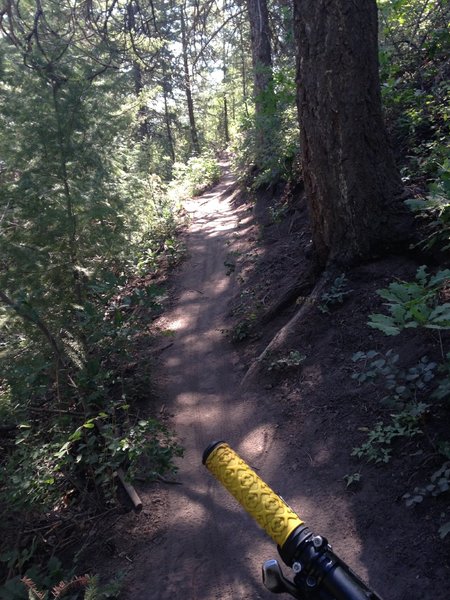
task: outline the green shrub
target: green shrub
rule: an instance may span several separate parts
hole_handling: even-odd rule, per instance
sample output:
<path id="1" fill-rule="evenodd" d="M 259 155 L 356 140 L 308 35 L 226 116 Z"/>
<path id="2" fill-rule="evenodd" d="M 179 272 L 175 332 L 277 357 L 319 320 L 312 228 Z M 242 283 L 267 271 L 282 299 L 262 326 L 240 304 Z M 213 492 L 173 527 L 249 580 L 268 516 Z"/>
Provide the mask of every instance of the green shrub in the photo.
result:
<path id="1" fill-rule="evenodd" d="M 381 376 L 385 378 L 385 386 L 390 393 L 381 401 L 396 412 L 390 413 L 390 422 L 380 421 L 368 432 L 366 441 L 360 446 L 353 449 L 352 455 L 379 463 L 389 463 L 394 449 L 393 442 L 400 438 L 409 439 L 424 432 L 424 417 L 433 413 L 440 402 L 450 396 L 450 352 L 443 365 L 438 365 L 424 357 L 414 366 L 404 370 L 398 367 L 399 356 L 389 350 L 384 357 L 375 351 L 356 353 L 353 357 L 354 362 L 362 362 L 363 370 L 352 375 L 360 383 L 373 380 Z M 450 304 L 440 301 L 449 281 L 450 271 L 443 269 L 432 276 L 423 265 L 418 270 L 414 281 L 392 283 L 386 288 L 378 291 L 379 295 L 386 300 L 389 314 L 374 314 L 370 316 L 369 326 L 378 329 L 387 335 L 397 335 L 404 329 L 421 327 L 438 331 L 441 353 L 444 359 L 443 343 L 440 331 L 450 329 Z M 437 496 L 449 492 L 449 470 L 447 461 L 432 476 L 429 484 L 404 495 L 407 505 L 412 506 L 423 501 L 426 496 Z M 434 451 L 438 451 L 448 459 L 450 455 L 450 444 L 447 438 L 433 445 Z M 445 522 L 439 528 L 440 537 L 446 537 L 450 532 L 450 522 Z M 439 373 L 445 376 L 438 379 L 436 388 L 431 392 L 429 385 L 436 375 L 436 366 Z"/>
<path id="2" fill-rule="evenodd" d="M 368 432 L 366 441 L 359 447 L 354 448 L 351 454 L 359 458 L 363 458 L 376 463 L 388 463 L 391 458 L 393 450 L 393 442 L 400 438 L 411 438 L 423 432 L 420 425 L 421 417 L 428 411 L 429 405 L 422 403 L 413 403 L 400 412 L 392 415 L 389 423 L 378 422 L 373 429 Z"/>
<path id="3" fill-rule="evenodd" d="M 200 195 L 220 180 L 221 174 L 221 167 L 211 153 L 206 152 L 198 156 L 191 157 L 186 164 L 180 163 L 175 163 L 173 169 L 174 181 L 172 184 L 172 188 L 179 197 L 187 197 Z"/>
<path id="4" fill-rule="evenodd" d="M 355 353 L 352 358 L 353 362 L 363 364 L 362 369 L 352 375 L 352 379 L 360 383 L 370 382 L 380 378 L 384 379 L 383 384 L 388 394 L 381 399 L 382 404 L 391 408 L 403 409 L 411 402 L 415 401 L 420 394 L 425 392 L 434 378 L 437 362 L 429 361 L 426 356 L 421 358 L 417 364 L 406 369 L 398 367 L 399 355 L 390 350 L 383 354 L 372 350 L 366 353 L 362 352 Z"/>
<path id="5" fill-rule="evenodd" d="M 439 330 L 450 329 L 450 303 L 440 301 L 440 292 L 448 283 L 450 279 L 450 270 L 442 270 L 433 275 L 427 273 L 427 267 L 423 266 L 417 270 L 415 281 L 407 282 L 394 282 L 389 284 L 388 288 L 377 290 L 378 295 L 388 301 L 386 305 L 388 309 L 389 315 L 379 313 L 370 315 L 369 326 L 391 336 L 399 334 L 402 329 L 422 327 Z"/>
<path id="6" fill-rule="evenodd" d="M 426 221 L 427 234 L 424 240 L 421 241 L 419 245 L 428 248 L 439 245 L 443 251 L 450 249 L 450 159 L 447 159 L 441 167 L 438 175 L 438 179 L 430 185 L 430 192 L 425 199 L 416 199 L 407 200 L 406 203 L 410 208 Z"/>
<path id="7" fill-rule="evenodd" d="M 267 367 L 269 371 L 283 371 L 300 366 L 306 359 L 306 355 L 301 354 L 299 351 L 290 351 L 286 356 L 282 356 L 277 359 L 272 360 Z"/>
<path id="8" fill-rule="evenodd" d="M 330 306 L 334 306 L 338 304 L 343 304 L 344 300 L 353 291 L 348 288 L 348 281 L 344 273 L 336 278 L 331 285 L 329 290 L 321 295 L 320 302 L 318 306 L 319 311 L 323 313 L 330 313 Z"/>

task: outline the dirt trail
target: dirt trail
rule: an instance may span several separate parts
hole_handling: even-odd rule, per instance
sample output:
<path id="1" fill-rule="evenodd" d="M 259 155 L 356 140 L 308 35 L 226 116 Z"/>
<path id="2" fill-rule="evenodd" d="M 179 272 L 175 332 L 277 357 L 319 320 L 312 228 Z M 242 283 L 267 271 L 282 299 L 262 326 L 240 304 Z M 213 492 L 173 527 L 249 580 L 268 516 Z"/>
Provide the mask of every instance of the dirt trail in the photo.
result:
<path id="1" fill-rule="evenodd" d="M 306 389 L 302 401 L 300 390 L 295 390 L 295 402 L 290 404 L 277 389 L 243 393 L 237 388 L 243 372 L 237 355 L 223 331 L 226 327 L 225 318 L 233 292 L 233 277 L 227 276 L 225 263 L 236 239 L 246 235 L 245 222 L 237 223 L 237 213 L 230 203 L 232 179 L 227 172 L 221 183 L 211 191 L 186 205 L 193 219 L 187 237 L 188 256 L 175 278 L 175 299 L 173 308 L 164 315 L 162 326 L 174 332 L 174 344 L 163 352 L 162 385 L 167 408 L 185 451 L 177 478 L 182 485 L 160 485 L 159 492 L 166 495 L 157 533 L 148 536 L 139 520 L 136 529 L 142 528 L 143 550 L 133 557 L 132 571 L 128 581 L 127 600 L 142 598 L 146 600 L 273 600 L 274 596 L 263 587 L 261 580 L 261 562 L 278 555 L 274 545 L 200 463 L 203 450 L 212 440 L 225 439 L 294 507 L 313 530 L 327 536 L 340 556 L 387 599 L 412 600 L 425 597 L 434 575 L 427 576 L 428 567 L 419 564 L 420 552 L 410 544 L 398 552 L 398 531 L 387 526 L 383 512 L 372 505 L 379 498 L 369 485 L 364 496 L 354 496 L 345 491 L 342 478 L 349 468 L 349 447 L 341 441 L 355 428 L 339 410 L 340 405 L 315 406 Z M 393 503 L 388 505 L 391 520 L 405 521 L 405 530 L 414 531 L 414 516 L 406 517 L 403 507 Z M 413 573 L 417 593 L 410 595 L 408 579 Z M 150 508 L 153 501 L 151 489 L 143 501 Z M 312 379 L 322 379 L 319 364 Z M 376 490 L 378 483 L 376 477 L 372 483 Z"/>
<path id="2" fill-rule="evenodd" d="M 193 219 L 188 238 L 188 257 L 177 276 L 177 296 L 174 308 L 163 317 L 166 327 L 175 332 L 174 343 L 164 354 L 162 368 L 164 375 L 164 392 L 168 399 L 167 410 L 174 415 L 173 424 L 185 449 L 178 476 L 183 485 L 169 486 L 163 543 L 149 546 L 149 555 L 141 557 L 135 568 L 130 598 L 203 600 L 241 598 L 255 599 L 273 596 L 261 589 L 260 574 L 261 560 L 259 554 L 262 544 L 268 547 L 263 556 L 272 556 L 275 552 L 232 499 L 220 487 L 201 464 L 202 451 L 212 440 L 225 439 L 246 455 L 255 467 L 261 467 L 267 455 L 273 434 L 273 426 L 256 417 L 258 409 L 250 395 L 243 399 L 237 392 L 239 373 L 237 359 L 224 333 L 224 318 L 232 292 L 232 277 L 227 276 L 224 266 L 236 228 L 236 217 L 228 202 L 233 178 L 227 173 L 221 183 L 210 192 L 185 206 Z"/>

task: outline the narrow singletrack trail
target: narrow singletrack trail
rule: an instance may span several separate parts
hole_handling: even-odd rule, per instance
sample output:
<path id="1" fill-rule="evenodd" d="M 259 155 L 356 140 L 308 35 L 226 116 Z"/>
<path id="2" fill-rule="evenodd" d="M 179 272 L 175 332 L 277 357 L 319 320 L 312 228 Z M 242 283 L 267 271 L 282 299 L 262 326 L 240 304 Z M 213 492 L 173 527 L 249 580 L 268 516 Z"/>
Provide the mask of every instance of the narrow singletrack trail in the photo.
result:
<path id="1" fill-rule="evenodd" d="M 188 203 L 186 207 L 193 220 L 188 233 L 187 252 L 188 256 L 177 275 L 174 307 L 164 317 L 165 326 L 174 332 L 174 344 L 166 351 L 161 366 L 167 411 L 174 415 L 172 425 L 176 430 L 185 451 L 177 478 L 182 484 L 167 486 L 167 505 L 162 542 L 157 545 L 149 544 L 148 556 L 140 557 L 128 597 L 161 600 L 257 599 L 273 596 L 262 588 L 260 573 L 262 558 L 258 555 L 261 544 L 266 545 L 265 558 L 276 554 L 275 548 L 267 541 L 237 504 L 220 486 L 201 464 L 202 451 L 212 440 L 225 439 L 252 461 L 253 466 L 260 467 L 268 452 L 271 438 L 271 426 L 255 416 L 259 412 L 254 400 L 248 394 L 245 399 L 237 392 L 239 375 L 237 359 L 224 332 L 225 315 L 233 292 L 233 277 L 227 276 L 225 263 L 236 228 L 236 217 L 229 203 L 232 176 L 226 172 L 220 184 L 208 193 Z M 248 549 L 252 549 L 252 556 L 247 556 Z"/>
<path id="2" fill-rule="evenodd" d="M 312 529 L 344 543 L 336 546 L 343 559 L 349 562 L 363 578 L 370 580 L 371 572 L 380 580 L 382 548 L 368 554 L 359 536 L 350 500 L 344 493 L 331 494 L 327 483 L 343 477 L 337 474 L 333 453 L 340 443 L 332 437 L 326 441 L 320 434 L 323 414 L 310 413 L 295 421 L 289 418 L 273 389 L 257 395 L 248 390 L 244 396 L 238 386 L 243 373 L 238 357 L 224 332 L 229 302 L 233 295 L 233 277 L 227 276 L 226 262 L 237 236 L 245 236 L 245 223 L 238 224 L 237 211 L 231 204 L 233 178 L 226 170 L 223 179 L 214 189 L 185 205 L 192 218 L 187 237 L 187 257 L 174 278 L 174 304 L 163 317 L 163 326 L 173 332 L 173 344 L 163 352 L 159 371 L 162 376 L 161 386 L 167 412 L 173 416 L 172 424 L 185 450 L 177 478 L 182 485 L 159 485 L 165 495 L 164 511 L 160 519 L 157 535 L 143 543 L 144 551 L 134 557 L 132 574 L 125 600 L 273 600 L 273 595 L 262 586 L 261 565 L 266 559 L 278 557 L 275 546 L 201 464 L 203 450 L 213 440 L 226 440 L 277 492 L 282 494 Z M 152 491 L 143 502 L 151 513 Z"/>

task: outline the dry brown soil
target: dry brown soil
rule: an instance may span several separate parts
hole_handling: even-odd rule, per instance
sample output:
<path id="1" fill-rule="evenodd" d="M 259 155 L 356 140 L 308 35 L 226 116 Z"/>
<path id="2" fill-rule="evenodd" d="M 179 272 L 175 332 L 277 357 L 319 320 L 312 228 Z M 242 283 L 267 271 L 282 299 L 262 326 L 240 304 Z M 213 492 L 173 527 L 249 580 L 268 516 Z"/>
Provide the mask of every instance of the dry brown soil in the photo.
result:
<path id="1" fill-rule="evenodd" d="M 145 510 L 139 515 L 129 515 L 112 534 L 116 552 L 109 562 L 109 570 L 127 571 L 125 599 L 168 600 L 250 600 L 274 598 L 262 585 L 260 571 L 262 562 L 277 555 L 275 546 L 201 465 L 202 452 L 211 440 L 226 439 L 297 512 L 314 531 L 327 537 L 338 554 L 387 600 L 448 600 L 448 545 L 438 539 L 437 530 L 444 502 L 407 511 L 400 496 L 422 481 L 424 463 L 439 463 L 432 448 L 415 439 L 404 442 L 392 464 L 383 468 L 359 463 L 349 456 L 353 447 L 364 442 L 364 428 L 371 427 L 378 416 L 377 387 L 358 387 L 351 378 L 353 351 L 395 347 L 407 362 L 437 352 L 436 338 L 415 334 L 393 340 L 366 329 L 367 314 L 380 305 L 374 290 L 388 283 L 394 274 L 407 276 L 415 271 L 415 261 L 399 257 L 381 260 L 350 272 L 351 296 L 328 316 L 315 311 L 290 340 L 286 350 L 298 349 L 307 356 L 302 368 L 278 376 L 264 371 L 245 394 L 238 385 L 249 364 L 296 308 L 292 308 L 265 328 L 255 329 L 242 345 L 232 344 L 227 331 L 237 326 L 246 310 L 264 310 L 301 271 L 310 251 L 304 206 L 300 203 L 289 210 L 282 223 L 264 222 L 264 199 L 255 205 L 240 202 L 230 174 L 226 173 L 220 185 L 185 206 L 192 220 L 186 236 L 187 258 L 172 277 L 174 303 L 156 325 L 167 335 L 160 338 L 163 349 L 159 366 L 162 409 L 185 448 L 185 457 L 179 461 L 178 484 L 160 483 L 139 487 Z M 357 488 L 345 489 L 344 475 L 361 470 L 363 480 Z"/>

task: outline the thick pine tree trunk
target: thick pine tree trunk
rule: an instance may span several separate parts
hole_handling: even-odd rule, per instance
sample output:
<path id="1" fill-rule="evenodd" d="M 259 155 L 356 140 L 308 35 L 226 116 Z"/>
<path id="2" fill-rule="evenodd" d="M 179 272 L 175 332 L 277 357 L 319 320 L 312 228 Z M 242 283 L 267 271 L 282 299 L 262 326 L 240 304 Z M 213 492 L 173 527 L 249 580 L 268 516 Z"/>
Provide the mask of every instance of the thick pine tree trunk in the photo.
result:
<path id="1" fill-rule="evenodd" d="M 168 102 L 168 80 L 164 71 L 163 88 L 164 107 L 165 123 L 166 127 L 167 137 L 168 146 L 172 162 L 176 161 L 175 149 L 172 131 L 171 120 Z"/>
<path id="2" fill-rule="evenodd" d="M 272 86 L 272 65 L 270 35 L 269 27 L 268 12 L 266 0 L 247 0 L 247 6 L 248 10 L 251 34 L 252 57 L 254 73 L 254 86 L 256 110 L 257 114 L 264 111 L 264 105 L 263 101 L 265 93 Z"/>
<path id="3" fill-rule="evenodd" d="M 394 198 L 401 190 L 401 183 L 390 152 L 383 123 L 378 66 L 377 11 L 375 0 L 294 0 L 296 36 L 298 46 L 297 63 L 297 99 L 301 131 L 301 146 L 304 181 L 312 219 L 313 239 L 319 267 L 332 264 L 347 265 L 367 257 L 391 235 L 389 217 Z"/>
<path id="4" fill-rule="evenodd" d="M 247 0 L 247 6 L 250 26 L 253 70 L 256 128 L 257 140 L 260 150 L 268 147 L 274 134 L 273 129 L 275 125 L 276 105 L 273 83 L 272 58 L 268 12 L 266 0 Z"/>
<path id="5" fill-rule="evenodd" d="M 183 67 L 184 71 L 184 85 L 185 89 L 189 121 L 193 153 L 200 154 L 200 146 L 196 123 L 192 93 L 191 77 L 188 54 L 189 50 L 187 33 L 186 28 L 186 22 L 184 13 L 184 9 L 182 6 L 180 14 L 182 41 Z"/>

